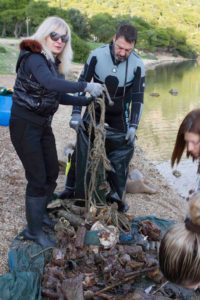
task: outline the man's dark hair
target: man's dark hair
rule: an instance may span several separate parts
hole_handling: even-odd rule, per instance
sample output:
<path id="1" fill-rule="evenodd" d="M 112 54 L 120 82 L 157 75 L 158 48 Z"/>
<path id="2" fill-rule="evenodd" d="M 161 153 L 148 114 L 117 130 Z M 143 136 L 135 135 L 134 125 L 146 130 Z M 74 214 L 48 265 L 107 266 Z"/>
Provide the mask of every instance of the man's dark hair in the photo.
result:
<path id="1" fill-rule="evenodd" d="M 129 24 L 124 24 L 120 26 L 117 30 L 116 35 L 116 39 L 118 39 L 120 37 L 124 37 L 125 40 L 130 43 L 138 41 L 137 40 L 137 31 L 135 27 L 133 25 Z"/>

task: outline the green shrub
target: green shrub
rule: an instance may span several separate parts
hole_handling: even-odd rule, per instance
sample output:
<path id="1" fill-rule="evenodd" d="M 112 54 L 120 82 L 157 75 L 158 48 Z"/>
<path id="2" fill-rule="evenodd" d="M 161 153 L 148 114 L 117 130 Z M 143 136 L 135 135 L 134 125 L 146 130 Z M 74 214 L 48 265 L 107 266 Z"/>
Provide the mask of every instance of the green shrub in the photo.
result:
<path id="1" fill-rule="evenodd" d="M 98 14 L 93 16 L 89 21 L 90 26 L 92 35 L 95 37 L 96 41 L 104 43 L 110 42 L 110 41 L 116 30 L 116 22 L 115 18 L 114 18 L 107 13 L 100 13 Z"/>
<path id="2" fill-rule="evenodd" d="M 68 9 L 67 10 L 65 16 L 65 17 L 69 22 L 72 26 L 73 30 L 81 39 L 88 38 L 90 37 L 90 31 L 89 33 L 90 28 L 89 27 L 89 23 L 88 19 L 86 15 L 81 13 L 78 9 L 72 8 Z"/>
<path id="3" fill-rule="evenodd" d="M 179 54 L 180 55 L 187 58 L 195 59 L 197 56 L 195 52 L 195 51 L 192 50 L 188 45 L 180 44 L 176 49 Z"/>
<path id="4" fill-rule="evenodd" d="M 7 52 L 5 48 L 2 46 L 0 46 L 0 53 L 6 53 Z"/>
<path id="5" fill-rule="evenodd" d="M 90 49 L 86 42 L 80 39 L 76 34 L 72 33 L 72 46 L 74 54 L 74 62 L 82 63 L 86 63 L 85 62 L 89 54 L 90 50 Z"/>

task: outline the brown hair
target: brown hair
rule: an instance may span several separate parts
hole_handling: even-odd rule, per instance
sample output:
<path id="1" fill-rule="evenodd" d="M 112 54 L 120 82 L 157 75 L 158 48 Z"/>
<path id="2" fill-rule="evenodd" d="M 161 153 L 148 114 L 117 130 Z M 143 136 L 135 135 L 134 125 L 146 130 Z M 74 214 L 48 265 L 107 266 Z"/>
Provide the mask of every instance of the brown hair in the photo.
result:
<path id="1" fill-rule="evenodd" d="M 165 234 L 161 241 L 159 253 L 159 258 L 160 268 L 162 272 L 166 279 L 172 282 L 180 285 L 187 286 L 196 284 L 200 282 L 200 192 L 190 199 L 189 204 L 189 219 L 195 229 L 194 233 L 191 228 L 190 230 L 186 227 L 184 223 L 173 225 Z"/>
<path id="2" fill-rule="evenodd" d="M 176 140 L 171 159 L 171 164 L 173 168 L 174 165 L 176 161 L 177 165 L 180 161 L 183 153 L 186 146 L 186 142 L 185 141 L 184 136 L 186 132 L 191 132 L 199 135 L 200 137 L 200 109 L 195 109 L 188 113 L 183 120 L 179 128 L 177 135 Z M 192 156 L 193 159 L 196 159 L 188 152 L 186 153 L 187 157 Z M 200 172 L 200 168 L 198 168 L 198 172 Z"/>

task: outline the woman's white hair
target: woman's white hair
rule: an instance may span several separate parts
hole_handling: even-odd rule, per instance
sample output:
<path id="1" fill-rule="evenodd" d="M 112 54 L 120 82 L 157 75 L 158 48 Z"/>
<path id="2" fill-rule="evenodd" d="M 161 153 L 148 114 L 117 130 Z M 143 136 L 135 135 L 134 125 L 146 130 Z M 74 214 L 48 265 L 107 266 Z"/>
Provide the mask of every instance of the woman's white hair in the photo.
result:
<path id="1" fill-rule="evenodd" d="M 59 17 L 55 16 L 52 16 L 45 19 L 38 28 L 36 32 L 33 34 L 31 38 L 36 40 L 41 43 L 42 46 L 46 54 L 47 58 L 53 61 L 54 63 L 55 59 L 52 53 L 46 45 L 46 38 L 51 32 L 55 31 L 55 32 L 59 29 L 63 29 L 68 35 L 69 39 L 67 43 L 66 43 L 62 52 L 57 57 L 61 62 L 59 65 L 59 72 L 64 75 L 66 76 L 69 71 L 71 63 L 73 57 L 73 53 L 71 45 L 71 31 L 69 26 L 64 20 Z"/>

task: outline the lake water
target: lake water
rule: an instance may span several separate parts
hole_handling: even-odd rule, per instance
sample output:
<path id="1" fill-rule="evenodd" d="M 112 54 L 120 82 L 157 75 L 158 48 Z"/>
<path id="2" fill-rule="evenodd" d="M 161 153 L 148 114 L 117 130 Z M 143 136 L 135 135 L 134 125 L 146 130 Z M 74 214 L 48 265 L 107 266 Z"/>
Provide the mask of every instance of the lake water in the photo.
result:
<path id="1" fill-rule="evenodd" d="M 180 63 L 156 67 L 156 69 L 147 71 L 146 78 L 145 104 L 141 122 L 138 131 L 138 143 L 144 151 L 148 159 L 154 162 L 160 173 L 165 176 L 169 184 L 173 186 L 182 196 L 186 197 L 190 189 L 196 188 L 198 177 L 196 173 L 197 165 L 190 160 L 183 159 L 182 161 L 175 169 L 180 171 L 182 175 L 178 178 L 172 175 L 172 170 L 170 166 L 170 160 L 178 129 L 181 122 L 187 113 L 193 109 L 200 108 L 200 65 L 193 61 L 188 61 Z M 179 92 L 176 96 L 170 94 L 168 90 L 175 89 Z M 158 93 L 159 97 L 154 97 L 150 95 L 152 93 Z"/>

